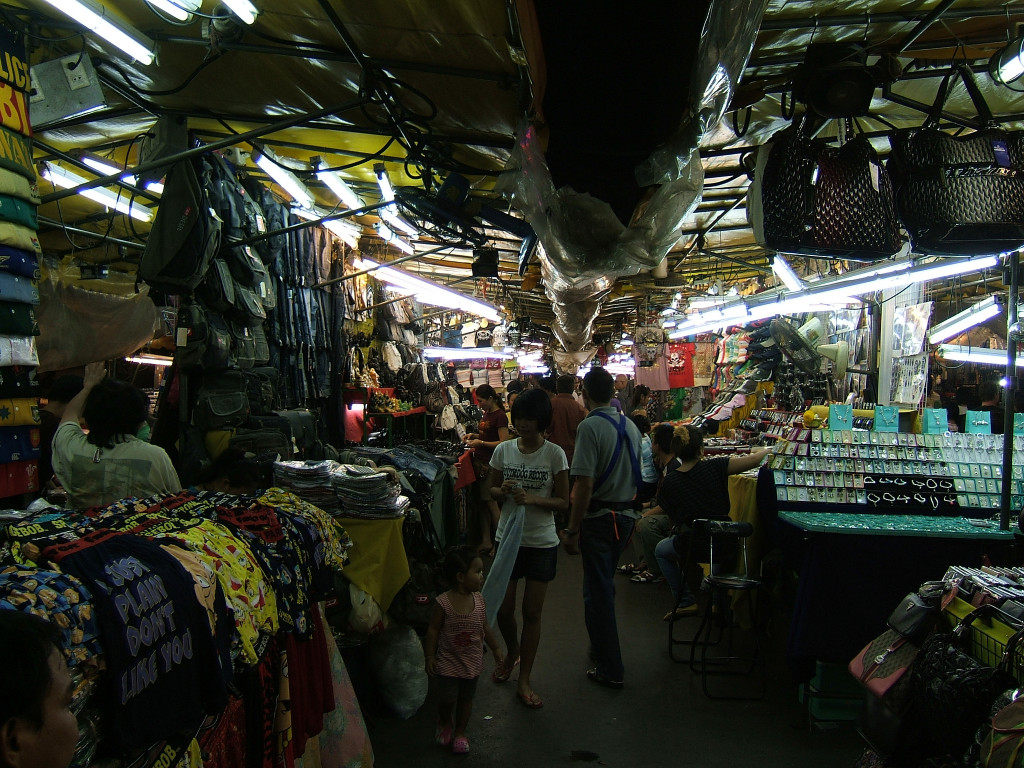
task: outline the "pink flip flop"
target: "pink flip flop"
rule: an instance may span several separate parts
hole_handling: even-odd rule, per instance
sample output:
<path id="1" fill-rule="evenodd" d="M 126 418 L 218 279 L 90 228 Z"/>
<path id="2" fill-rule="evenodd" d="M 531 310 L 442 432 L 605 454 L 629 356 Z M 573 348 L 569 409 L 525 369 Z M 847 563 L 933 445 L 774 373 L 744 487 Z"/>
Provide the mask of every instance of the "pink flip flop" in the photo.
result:
<path id="1" fill-rule="evenodd" d="M 492 674 L 492 681 L 495 683 L 504 683 L 508 681 L 515 668 L 519 663 L 519 658 L 517 658 L 510 664 L 506 661 L 500 668 L 496 668 Z"/>
<path id="2" fill-rule="evenodd" d="M 470 750 L 468 739 L 463 736 L 454 739 L 452 743 L 452 752 L 455 754 L 468 754 Z"/>

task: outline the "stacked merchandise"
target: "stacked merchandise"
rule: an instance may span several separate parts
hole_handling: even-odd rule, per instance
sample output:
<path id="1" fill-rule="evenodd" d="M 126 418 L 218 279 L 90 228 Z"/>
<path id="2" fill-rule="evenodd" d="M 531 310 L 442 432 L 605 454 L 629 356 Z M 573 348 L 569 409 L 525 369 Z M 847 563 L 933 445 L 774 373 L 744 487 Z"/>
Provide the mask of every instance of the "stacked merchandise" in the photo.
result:
<path id="1" fill-rule="evenodd" d="M 304 500 L 331 514 L 337 514 L 339 510 L 339 502 L 332 486 L 332 474 L 338 466 L 337 462 L 329 460 L 321 461 L 279 461 L 274 463 L 274 472 L 275 482 L 280 486 L 288 489 Z"/>
<path id="2" fill-rule="evenodd" d="M 82 513 L 45 509 L 15 522 L 0 521 L 0 610 L 21 610 L 52 619 L 63 630 L 63 651 L 77 683 L 74 706 L 83 727 L 76 765 L 87 766 L 94 755 L 150 765 L 157 756 L 163 765 L 177 764 L 186 751 L 199 752 L 192 736 L 214 715 L 219 719 L 200 737 L 204 747 L 244 731 L 246 735 L 231 763 L 212 760 L 206 764 L 294 764 L 302 749 L 291 737 L 292 727 L 316 725 L 302 735 L 316 736 L 325 713 L 333 709 L 331 647 L 316 605 L 332 591 L 335 575 L 346 563 L 347 535 L 330 516 L 277 487 L 258 497 L 188 492 L 143 499 L 128 499 Z M 280 704 L 293 719 L 274 718 Z"/>
<path id="3" fill-rule="evenodd" d="M 35 338 L 39 333 L 35 307 L 40 303 L 38 287 L 40 246 L 36 236 L 38 195 L 36 187 L 36 171 L 32 164 L 32 132 L 28 117 L 28 97 L 30 85 L 26 76 L 16 77 L 16 72 L 27 72 L 27 66 L 15 66 L 27 60 L 23 36 L 5 27 L 4 44 L 10 66 L 0 69 L 0 78 L 6 85 L 6 108 L 0 112 L 0 130 L 4 146 L 9 148 L 0 159 L 0 399 L 0 498 L 38 490 L 39 418 L 34 366 L 38 365 Z"/>
<path id="4" fill-rule="evenodd" d="M 410 504 L 409 498 L 401 494 L 401 486 L 392 473 L 378 470 L 369 467 L 343 464 L 337 467 L 331 475 L 331 481 L 341 505 L 339 516 L 366 519 L 382 519 L 403 517 Z"/>

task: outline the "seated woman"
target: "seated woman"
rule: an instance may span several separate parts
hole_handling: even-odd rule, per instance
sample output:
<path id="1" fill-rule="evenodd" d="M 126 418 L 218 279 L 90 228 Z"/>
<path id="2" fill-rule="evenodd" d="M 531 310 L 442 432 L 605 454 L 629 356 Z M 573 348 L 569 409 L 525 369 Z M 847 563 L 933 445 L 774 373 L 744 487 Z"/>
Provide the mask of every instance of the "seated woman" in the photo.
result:
<path id="1" fill-rule="evenodd" d="M 148 402 L 144 394 L 133 386 L 106 377 L 103 363 L 91 363 L 86 366 L 82 390 L 68 403 L 53 439 L 53 466 L 55 475 L 68 494 L 67 508 L 84 508 L 109 504 L 123 498 L 175 493 L 181 490 L 181 484 L 168 455 L 162 448 L 140 440 L 135 436 L 148 413 Z M 80 420 L 85 422 L 88 432 L 79 425 Z"/>
<path id="2" fill-rule="evenodd" d="M 655 555 L 661 571 L 670 587 L 676 607 L 663 617 L 666 622 L 674 616 L 693 615 L 697 610 L 696 600 L 686 583 L 680 564 L 680 559 L 685 559 L 689 543 L 689 527 L 694 519 L 728 516 L 730 509 L 728 477 L 757 467 L 770 451 L 765 449 L 742 455 L 720 456 L 705 459 L 703 452 L 703 433 L 691 425 L 680 425 L 675 428 L 672 441 L 672 451 L 681 463 L 675 470 L 667 473 L 658 491 L 657 504 L 669 515 L 678 533 L 662 540 L 655 548 Z"/>

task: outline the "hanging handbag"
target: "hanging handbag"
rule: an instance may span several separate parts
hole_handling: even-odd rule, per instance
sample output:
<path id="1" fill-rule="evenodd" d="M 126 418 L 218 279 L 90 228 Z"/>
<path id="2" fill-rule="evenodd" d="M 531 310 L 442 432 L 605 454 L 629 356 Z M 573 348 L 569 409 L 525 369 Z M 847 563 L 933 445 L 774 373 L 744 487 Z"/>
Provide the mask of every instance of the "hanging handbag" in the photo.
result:
<path id="1" fill-rule="evenodd" d="M 896 187 L 896 200 L 901 219 L 911 235 L 915 252 L 928 254 L 983 255 L 1013 251 L 1024 246 L 1024 132 L 1005 130 L 994 126 L 992 115 L 968 67 L 960 61 L 943 80 L 931 111 L 922 127 L 895 131 L 890 138 L 892 150 L 887 165 Z M 939 129 L 939 122 L 952 77 L 961 77 L 978 113 L 979 130 L 966 135 L 954 136 Z"/>
<path id="2" fill-rule="evenodd" d="M 971 611 L 951 633 L 934 634 L 924 643 L 912 668 L 909 688 L 910 706 L 908 717 L 921 736 L 915 748 L 921 757 L 962 756 L 999 693 L 1015 686 L 1016 682 L 1008 670 L 1022 633 L 1014 634 L 1007 643 L 1005 652 L 996 666 L 986 666 L 962 650 L 970 637 L 969 629 L 978 618 L 997 614 L 996 606 L 985 604 Z"/>
<path id="3" fill-rule="evenodd" d="M 890 258 L 903 247 L 891 181 L 870 142 L 862 136 L 855 135 L 853 120 L 841 122 L 838 147 L 811 135 L 811 114 L 805 113 L 802 118 L 774 136 L 759 149 L 748 200 L 748 215 L 758 244 L 771 250 L 829 258 L 872 261 Z"/>

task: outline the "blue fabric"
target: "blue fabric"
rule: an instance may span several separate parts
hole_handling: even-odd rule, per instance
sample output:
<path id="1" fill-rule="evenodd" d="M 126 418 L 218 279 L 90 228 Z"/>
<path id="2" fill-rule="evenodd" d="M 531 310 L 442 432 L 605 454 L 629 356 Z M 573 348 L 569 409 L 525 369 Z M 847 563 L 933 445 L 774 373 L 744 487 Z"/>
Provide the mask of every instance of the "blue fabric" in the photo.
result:
<path id="1" fill-rule="evenodd" d="M 504 511 L 510 516 L 509 522 L 499 543 L 493 562 L 481 591 L 485 601 L 487 621 L 488 625 L 493 625 L 500 607 L 503 601 L 519 551 L 525 518 L 525 507 L 508 498 L 505 502 Z"/>
<path id="2" fill-rule="evenodd" d="M 580 545 L 584 573 L 583 590 L 585 621 L 591 644 L 591 653 L 596 662 L 598 672 L 609 680 L 622 681 L 624 673 L 615 614 L 615 593 L 614 576 L 619 559 L 629 540 L 635 523 L 634 519 L 621 515 L 606 514 L 596 517 L 586 518 L 581 522 Z"/>
<path id="3" fill-rule="evenodd" d="M 618 422 L 607 414 L 599 411 L 593 411 L 593 414 L 605 419 L 615 427 L 618 434 L 618 438 L 615 449 L 609 464 L 595 484 L 595 488 L 602 486 L 609 476 L 619 460 L 622 452 L 622 448 L 624 444 L 629 446 L 628 454 L 630 458 L 636 489 L 642 485 L 642 474 L 637 456 L 633 449 L 626 430 L 626 416 L 620 413 Z"/>

